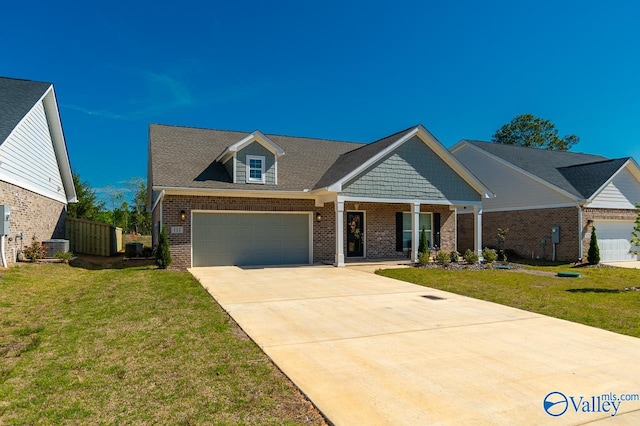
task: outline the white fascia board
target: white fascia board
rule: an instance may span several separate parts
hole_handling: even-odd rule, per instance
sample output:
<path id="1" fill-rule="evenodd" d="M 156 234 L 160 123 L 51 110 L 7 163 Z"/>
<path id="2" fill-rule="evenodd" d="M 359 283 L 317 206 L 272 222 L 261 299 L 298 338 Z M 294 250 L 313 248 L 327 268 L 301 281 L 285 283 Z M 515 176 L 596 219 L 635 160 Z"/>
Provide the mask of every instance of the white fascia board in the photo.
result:
<path id="1" fill-rule="evenodd" d="M 495 195 L 476 177 L 469 171 L 423 126 L 419 125 L 397 141 L 380 152 L 368 160 L 341 179 L 327 188 L 330 191 L 341 192 L 343 184 L 349 181 L 406 142 L 416 135 L 450 167 L 479 193 L 484 198 L 493 198 Z"/>
<path id="2" fill-rule="evenodd" d="M 165 195 L 165 191 L 163 190 L 161 191 L 160 191 L 159 195 L 154 202 L 150 212 L 153 212 L 156 208 L 158 204 L 162 201 Z"/>
<path id="3" fill-rule="evenodd" d="M 350 202 L 363 202 L 393 204 L 409 204 L 432 205 L 465 206 L 472 206 L 474 205 L 481 206 L 483 201 L 446 200 L 435 200 L 417 199 L 413 198 L 409 199 L 379 198 L 355 196 L 346 196 L 342 195 L 338 197 L 341 201 Z"/>
<path id="4" fill-rule="evenodd" d="M 465 142 L 467 147 L 472 149 L 494 160 L 501 164 L 506 166 L 551 189 L 567 197 L 572 200 L 577 202 L 581 200 L 580 198 L 568 192 L 533 174 L 522 169 L 508 161 L 505 160 L 500 157 L 486 151 L 474 145 L 466 143 L 466 141 L 462 141 Z M 455 147 L 456 151 L 460 148 L 458 143 Z"/>
<path id="5" fill-rule="evenodd" d="M 44 93 L 42 100 L 46 114 L 47 119 L 49 126 L 57 161 L 63 184 L 67 202 L 74 203 L 78 202 L 77 196 L 73 180 L 70 163 L 58 107 L 53 85 Z"/>
<path id="6" fill-rule="evenodd" d="M 587 203 L 591 203 L 610 183 L 625 169 L 629 169 L 628 170 L 640 183 L 640 168 L 633 158 L 630 158 L 597 190 L 587 199 Z"/>
<path id="7" fill-rule="evenodd" d="M 232 189 L 193 188 L 184 187 L 153 186 L 153 191 L 164 191 L 166 195 L 184 195 L 207 196 L 241 197 L 248 198 L 281 198 L 314 199 L 318 196 L 310 193 L 311 192 L 295 191 L 244 190 Z"/>
<path id="8" fill-rule="evenodd" d="M 65 194 L 63 195 L 43 190 L 37 186 L 8 175 L 1 175 L 2 180 L 65 204 L 78 202 L 70 166 L 69 159 L 63 134 L 61 121 L 53 87 L 51 84 L 49 87 L 32 107 L 27 114 L 25 114 L 9 135 L 8 138 L 19 128 L 38 104 L 42 102 L 48 124 L 59 171 L 62 179 L 63 187 Z"/>
<path id="9" fill-rule="evenodd" d="M 214 160 L 218 162 L 228 159 L 232 154 L 237 152 L 246 146 L 255 141 L 262 145 L 276 156 L 281 156 L 285 154 L 285 151 L 259 131 L 256 130 L 239 141 L 231 145 L 221 154 Z"/>
<path id="10" fill-rule="evenodd" d="M 328 187 L 326 189 L 330 191 L 341 192 L 343 184 L 346 183 L 389 153 L 407 141 L 416 134 L 418 133 L 418 126 L 397 141 L 380 152 L 356 168 L 341 179 Z"/>
<path id="11" fill-rule="evenodd" d="M 66 205 L 69 201 L 65 195 L 61 193 L 57 193 L 50 191 L 43 190 L 43 188 L 28 181 L 17 178 L 13 175 L 4 173 L 0 171 L 0 180 L 24 189 L 28 190 L 41 196 L 55 200 Z"/>
<path id="12" fill-rule="evenodd" d="M 610 176 L 610 178 L 605 181 L 603 185 L 596 190 L 587 200 L 589 203 L 593 201 L 618 175 L 626 168 L 629 163 L 629 161 L 627 161 L 614 173 Z"/>
<path id="13" fill-rule="evenodd" d="M 477 177 L 470 171 L 448 150 L 423 126 L 419 124 L 418 128 L 420 131 L 419 135 L 424 142 L 450 167 L 480 194 L 481 194 L 483 198 L 494 198 L 495 194 Z"/>

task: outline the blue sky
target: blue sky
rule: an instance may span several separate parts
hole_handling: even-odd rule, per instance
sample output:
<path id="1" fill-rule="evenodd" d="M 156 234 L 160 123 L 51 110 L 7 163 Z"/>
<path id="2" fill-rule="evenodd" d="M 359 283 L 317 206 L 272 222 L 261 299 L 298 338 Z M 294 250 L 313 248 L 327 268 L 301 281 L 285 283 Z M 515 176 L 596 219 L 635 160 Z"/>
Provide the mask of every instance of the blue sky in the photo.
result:
<path id="1" fill-rule="evenodd" d="M 553 121 L 561 135 L 576 134 L 582 141 L 572 150 L 597 154 L 613 158 L 632 156 L 640 161 L 640 33 L 637 22 L 640 12 L 640 2 L 630 1 L 377 1 L 199 1 L 165 2 L 161 1 L 55 2 L 38 0 L 27 3 L 13 2 L 3 5 L 3 23 L 0 27 L 0 76 L 54 82 L 73 170 L 97 190 L 136 177 L 146 177 L 148 124 L 156 123 L 312 137 L 362 142 L 369 142 L 421 122 L 448 148 L 463 138 L 489 140 L 495 131 L 518 114 L 530 113 Z"/>

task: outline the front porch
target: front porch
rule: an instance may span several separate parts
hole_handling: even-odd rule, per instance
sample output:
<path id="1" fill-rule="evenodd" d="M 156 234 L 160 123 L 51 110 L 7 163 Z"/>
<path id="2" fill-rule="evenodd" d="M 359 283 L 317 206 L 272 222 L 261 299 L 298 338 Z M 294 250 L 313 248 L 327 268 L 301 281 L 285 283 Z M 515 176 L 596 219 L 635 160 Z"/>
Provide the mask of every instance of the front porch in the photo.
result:
<path id="1" fill-rule="evenodd" d="M 377 202 L 367 199 L 340 199 L 334 203 L 333 219 L 335 228 L 335 252 L 333 261 L 326 259 L 322 263 L 330 263 L 338 267 L 362 262 L 399 261 L 414 263 L 418 261 L 418 243 L 421 231 L 424 227 L 428 248 L 449 251 L 457 250 L 456 214 L 460 205 L 428 202 L 396 202 L 392 200 Z M 480 206 L 468 206 L 475 212 L 474 217 L 475 229 L 474 234 L 475 250 L 480 256 L 482 247 L 481 232 L 481 224 L 482 212 Z"/>

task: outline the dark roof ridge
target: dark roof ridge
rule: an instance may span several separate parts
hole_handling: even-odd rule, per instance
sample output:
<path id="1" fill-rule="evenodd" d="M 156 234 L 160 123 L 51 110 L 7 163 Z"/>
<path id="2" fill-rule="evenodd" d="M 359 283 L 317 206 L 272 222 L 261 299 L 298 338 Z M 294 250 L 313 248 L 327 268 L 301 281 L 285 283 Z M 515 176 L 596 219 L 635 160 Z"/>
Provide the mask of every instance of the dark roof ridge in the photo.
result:
<path id="1" fill-rule="evenodd" d="M 27 82 L 38 83 L 42 83 L 52 85 L 53 83 L 46 81 L 34 80 L 30 79 L 18 78 L 2 76 L 0 76 L 1 79 L 5 79 L 10 80 Z"/>
<path id="2" fill-rule="evenodd" d="M 633 158 L 631 157 L 622 157 L 618 158 L 608 159 L 603 160 L 595 161 L 587 163 L 575 164 L 566 166 L 558 167 L 558 169 L 566 169 L 574 167 L 581 167 L 593 165 L 601 164 L 609 162 L 620 161 L 624 160 L 625 162 Z M 589 155 L 591 154 L 586 154 Z"/>
<path id="3" fill-rule="evenodd" d="M 383 137 L 376 140 L 368 143 L 364 143 L 359 147 L 351 151 L 349 151 L 340 155 L 343 156 L 349 154 L 353 152 L 367 147 L 374 144 L 394 137 L 400 134 L 407 132 L 412 129 L 419 127 L 421 125 L 414 125 L 416 126 L 411 126 L 405 129 Z"/>
<path id="4" fill-rule="evenodd" d="M 516 148 L 523 149 L 528 149 L 540 151 L 547 151 L 557 153 L 561 153 L 578 154 L 596 157 L 604 157 L 599 155 L 583 152 L 570 151 L 552 150 L 542 148 L 527 146 L 523 146 L 508 144 L 502 144 L 494 142 L 470 139 L 462 139 L 462 141 L 473 143 L 478 143 L 499 146 Z"/>
<path id="5" fill-rule="evenodd" d="M 193 126 L 178 125 L 168 124 L 154 123 L 150 123 L 149 126 L 160 126 L 180 128 L 200 130 L 213 131 L 247 134 L 248 135 L 260 130 L 256 129 L 249 131 L 218 129 L 209 128 Z M 329 139 L 317 137 L 301 136 L 285 135 L 274 133 L 262 133 L 266 136 L 271 136 L 289 138 L 302 139 L 306 139 L 330 142 L 345 143 L 349 143 L 361 145 L 365 145 L 368 143 L 361 142 L 349 141 L 333 139 Z"/>

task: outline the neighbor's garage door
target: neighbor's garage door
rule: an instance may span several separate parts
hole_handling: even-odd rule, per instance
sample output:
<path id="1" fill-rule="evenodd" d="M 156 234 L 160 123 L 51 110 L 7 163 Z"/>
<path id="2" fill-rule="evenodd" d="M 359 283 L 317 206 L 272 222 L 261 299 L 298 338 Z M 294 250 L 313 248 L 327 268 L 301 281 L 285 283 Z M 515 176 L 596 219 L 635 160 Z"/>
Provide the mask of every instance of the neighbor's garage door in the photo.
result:
<path id="1" fill-rule="evenodd" d="M 601 261 L 606 262 L 610 262 L 630 260 L 636 260 L 638 256 L 628 253 L 632 247 L 630 241 L 632 232 L 634 228 L 634 222 L 628 221 L 602 221 L 595 224 Z"/>
<path id="2" fill-rule="evenodd" d="M 304 264 L 310 263 L 310 214 L 286 213 L 230 213 L 194 212 L 192 220 L 192 266 L 247 265 Z"/>

